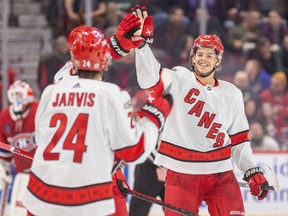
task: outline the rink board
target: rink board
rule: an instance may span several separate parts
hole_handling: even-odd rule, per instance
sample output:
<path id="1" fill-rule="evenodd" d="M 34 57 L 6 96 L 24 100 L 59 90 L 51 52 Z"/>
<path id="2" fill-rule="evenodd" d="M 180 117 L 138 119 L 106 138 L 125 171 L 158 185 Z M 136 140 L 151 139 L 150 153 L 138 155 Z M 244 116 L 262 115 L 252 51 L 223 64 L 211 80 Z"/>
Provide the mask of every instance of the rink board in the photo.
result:
<path id="1" fill-rule="evenodd" d="M 257 165 L 262 167 L 268 180 L 270 184 L 273 184 L 271 177 L 271 172 L 267 170 L 266 165 L 267 164 L 272 168 L 277 175 L 280 185 L 280 189 L 278 192 L 270 191 L 267 198 L 263 201 L 259 201 L 254 197 L 250 195 L 249 189 L 243 188 L 241 189 L 246 211 L 246 216 L 288 216 L 288 153 L 269 153 L 255 153 L 255 158 Z M 133 175 L 134 169 L 134 165 L 126 165 L 125 174 L 131 187 L 133 186 L 134 179 Z M 157 205 L 153 204 L 150 212 L 149 216 L 162 216 L 164 215 L 161 207 Z M 200 209 L 199 215 L 203 216 L 208 216 L 207 207 L 204 202 Z M 235 167 L 235 174 L 239 182 L 244 180 L 242 180 L 243 173 L 241 172 Z M 129 205 L 129 196 L 128 201 L 127 205 Z"/>

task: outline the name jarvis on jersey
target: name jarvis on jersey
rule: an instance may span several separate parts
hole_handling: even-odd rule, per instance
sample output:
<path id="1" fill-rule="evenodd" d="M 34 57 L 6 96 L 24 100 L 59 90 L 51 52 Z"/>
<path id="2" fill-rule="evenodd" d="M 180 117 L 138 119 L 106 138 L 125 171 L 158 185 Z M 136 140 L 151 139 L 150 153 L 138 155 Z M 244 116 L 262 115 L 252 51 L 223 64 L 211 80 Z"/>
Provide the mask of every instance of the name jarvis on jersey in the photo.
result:
<path id="1" fill-rule="evenodd" d="M 68 93 L 57 93 L 56 96 L 55 100 L 52 102 L 52 106 L 54 107 L 67 106 L 86 106 L 90 107 L 94 105 L 94 103 L 95 93 L 83 92 L 72 92 Z"/>

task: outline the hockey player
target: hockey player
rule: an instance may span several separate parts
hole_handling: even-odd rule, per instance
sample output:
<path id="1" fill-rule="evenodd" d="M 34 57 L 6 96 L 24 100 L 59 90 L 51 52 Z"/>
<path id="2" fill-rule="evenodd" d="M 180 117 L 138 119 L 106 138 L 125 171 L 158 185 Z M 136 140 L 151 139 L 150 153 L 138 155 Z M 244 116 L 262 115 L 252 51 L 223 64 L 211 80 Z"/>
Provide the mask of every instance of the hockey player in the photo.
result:
<path id="1" fill-rule="evenodd" d="M 10 86 L 7 92 L 8 99 L 10 104 L 7 108 L 3 109 L 0 115 L 0 141 L 3 142 L 27 152 L 32 158 L 35 151 L 36 146 L 34 137 L 35 131 L 35 126 L 34 121 L 35 115 L 38 105 L 38 101 L 34 100 L 34 94 L 32 88 L 25 82 L 17 80 Z M 11 164 L 12 162 L 15 169 L 16 175 L 17 180 L 17 173 L 28 173 L 31 167 L 32 161 L 26 158 L 11 153 L 0 149 L 0 161 L 1 171 L 0 173 L 4 175 L 2 177 L 6 183 L 11 183 L 13 179 L 12 175 Z M 6 198 L 2 196 L 3 200 Z M 10 208 L 13 209 L 12 205 Z"/>
<path id="2" fill-rule="evenodd" d="M 207 203 L 210 215 L 239 216 L 246 215 L 240 189 L 233 173 L 232 159 L 239 169 L 245 173 L 243 179 L 248 182 L 252 196 L 257 196 L 260 201 L 268 195 L 268 190 L 262 190 L 260 186 L 268 184 L 261 168 L 255 165 L 248 137 L 249 126 L 244 113 L 243 97 L 240 91 L 233 84 L 216 78 L 215 74 L 222 61 L 224 50 L 221 40 L 215 35 L 202 34 L 196 39 L 191 50 L 191 56 L 192 72 L 184 67 L 178 66 L 171 69 L 163 68 L 155 58 L 148 45 L 144 43 L 136 50 L 136 67 L 139 84 L 143 89 L 154 87 L 165 84 L 175 100 L 175 104 L 165 126 L 160 147 L 154 162 L 157 166 L 168 168 L 165 183 L 165 202 L 170 203 L 175 206 L 197 213 L 203 200 Z M 144 8 L 137 7 L 133 11 L 143 22 L 142 35 L 144 39 L 153 35 L 152 17 L 148 16 Z M 165 208 L 165 216 L 180 215 Z"/>
<path id="3" fill-rule="evenodd" d="M 126 182 L 125 176 L 124 176 L 120 167 L 114 174 L 113 172 L 112 178 L 113 196 L 115 204 L 115 213 L 108 216 L 128 216 L 128 212 L 126 204 L 126 197 L 120 192 L 118 187 L 116 183 L 117 180 L 122 180 L 120 181 Z M 78 79 L 78 77 L 74 66 L 71 59 L 55 74 L 54 79 L 54 84 L 66 79 Z M 124 18 L 120 25 L 116 34 L 118 38 L 122 38 L 120 34 L 124 34 L 132 29 L 139 29 L 140 22 L 135 24 L 135 17 L 128 14 Z M 92 34 L 95 29 L 88 26 L 79 26 L 74 29 L 70 32 L 68 39 L 68 49 L 71 51 L 73 44 L 79 35 L 81 37 L 83 33 L 91 32 Z M 124 95 L 129 94 L 123 90 L 120 92 Z M 115 51 L 110 47 L 110 52 L 115 53 Z M 127 110 L 127 115 L 131 115 L 130 110 Z M 120 161 L 116 157 L 115 164 Z M 127 96 L 125 96 L 123 100 L 127 100 Z M 120 58 L 119 56 L 116 56 L 116 60 Z M 107 41 L 109 42 L 110 40 L 108 37 Z M 136 43 L 135 47 L 139 45 Z M 127 26 L 127 29 L 124 27 Z M 130 46 L 132 45 L 127 45 Z M 134 109 L 133 112 L 134 114 Z"/>
<path id="4" fill-rule="evenodd" d="M 24 198 L 24 204 L 30 215 L 64 215 L 75 216 L 105 215 L 114 214 L 115 206 L 113 200 L 111 170 L 113 165 L 114 157 L 130 162 L 137 160 L 145 160 L 155 146 L 159 131 L 163 128 L 166 119 L 171 109 L 171 98 L 165 99 L 162 95 L 164 87 L 154 89 L 147 102 L 139 112 L 139 120 L 135 121 L 132 117 L 132 109 L 129 95 L 122 92 L 118 86 L 110 83 L 101 82 L 102 73 L 107 69 L 110 56 L 109 45 L 100 30 L 96 29 L 92 32 L 85 32 L 74 41 L 71 50 L 73 69 L 78 78 L 74 79 L 64 79 L 60 82 L 47 87 L 42 94 L 36 117 L 36 140 L 38 147 L 33 162 L 28 186 Z"/>

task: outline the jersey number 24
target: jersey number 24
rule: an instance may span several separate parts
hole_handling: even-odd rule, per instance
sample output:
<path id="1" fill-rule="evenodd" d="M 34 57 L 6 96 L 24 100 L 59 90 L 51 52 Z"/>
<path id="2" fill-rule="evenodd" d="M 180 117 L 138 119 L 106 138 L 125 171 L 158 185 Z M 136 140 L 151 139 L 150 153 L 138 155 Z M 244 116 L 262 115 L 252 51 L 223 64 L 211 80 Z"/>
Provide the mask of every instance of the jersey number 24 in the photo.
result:
<path id="1" fill-rule="evenodd" d="M 85 144 L 85 138 L 87 129 L 88 119 L 89 115 L 87 114 L 80 113 L 77 117 L 67 135 L 64 140 L 63 149 L 75 151 L 74 152 L 73 162 L 80 163 L 82 162 L 83 153 L 87 151 L 87 147 Z M 52 152 L 58 142 L 66 129 L 67 123 L 67 117 L 64 113 L 59 113 L 52 116 L 49 127 L 56 127 L 58 122 L 61 122 L 50 142 L 43 153 L 44 160 L 59 160 L 59 153 L 55 152 Z"/>

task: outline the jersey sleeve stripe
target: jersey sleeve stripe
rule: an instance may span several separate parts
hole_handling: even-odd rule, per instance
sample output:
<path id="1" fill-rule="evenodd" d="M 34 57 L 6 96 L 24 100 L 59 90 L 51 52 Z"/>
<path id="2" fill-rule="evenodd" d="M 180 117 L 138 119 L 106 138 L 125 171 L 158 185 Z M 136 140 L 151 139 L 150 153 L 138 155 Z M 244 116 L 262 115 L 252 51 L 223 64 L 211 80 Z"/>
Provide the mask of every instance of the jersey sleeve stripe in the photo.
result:
<path id="1" fill-rule="evenodd" d="M 233 146 L 249 141 L 248 134 L 249 131 L 247 130 L 245 131 L 243 131 L 239 133 L 232 135 L 230 135 L 230 138 L 232 146 Z"/>
<path id="2" fill-rule="evenodd" d="M 143 134 L 140 139 L 138 143 L 135 145 L 128 147 L 116 150 L 115 151 L 115 156 L 118 158 L 120 158 L 127 162 L 131 162 L 136 160 L 144 153 L 145 149 L 145 143 L 144 134 Z"/>

